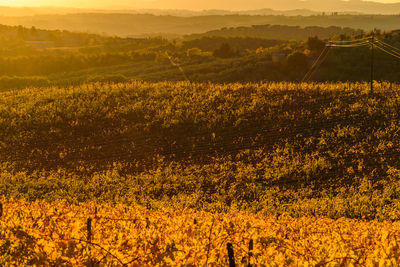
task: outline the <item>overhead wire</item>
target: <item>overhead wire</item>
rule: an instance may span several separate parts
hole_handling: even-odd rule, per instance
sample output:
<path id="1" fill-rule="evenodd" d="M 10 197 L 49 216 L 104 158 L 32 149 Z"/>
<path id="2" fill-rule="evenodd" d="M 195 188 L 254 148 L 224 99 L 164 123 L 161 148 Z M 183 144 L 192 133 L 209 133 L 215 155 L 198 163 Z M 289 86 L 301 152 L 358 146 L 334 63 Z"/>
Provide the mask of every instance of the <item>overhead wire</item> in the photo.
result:
<path id="1" fill-rule="evenodd" d="M 305 75 L 302 80 L 302 82 L 308 81 L 309 77 L 310 79 L 310 74 L 312 73 L 314 69 L 316 69 L 319 62 L 325 55 L 324 56 L 325 52 L 327 55 L 329 48 L 329 46 L 325 46 L 323 50 L 312 66 L 309 70 Z"/>
<path id="2" fill-rule="evenodd" d="M 371 44 L 371 42 L 370 41 L 367 41 L 358 43 L 350 44 L 342 44 L 328 43 L 328 46 L 331 47 L 342 47 L 347 48 L 358 47 L 367 46 Z"/>
<path id="3" fill-rule="evenodd" d="M 367 40 L 371 40 L 371 37 L 365 37 L 365 38 L 350 40 L 332 40 L 328 42 L 343 43 L 350 43 L 359 42 Z"/>
<path id="4" fill-rule="evenodd" d="M 309 75 L 308 76 L 305 81 L 308 81 L 312 76 L 315 72 L 322 64 L 326 59 L 328 55 L 330 50 L 329 51 L 329 46 L 326 52 L 323 56 L 319 61 L 315 68 L 312 68 Z"/>
<path id="5" fill-rule="evenodd" d="M 386 42 L 384 42 L 384 41 L 380 39 L 376 39 L 375 41 L 381 44 L 390 48 L 399 52 L 400 52 L 400 48 L 394 47 L 396 46 L 391 45 Z"/>
<path id="6" fill-rule="evenodd" d="M 302 82 L 308 81 L 312 76 L 315 72 L 321 65 L 326 58 L 329 51 L 329 48 L 334 47 L 344 47 L 349 48 L 367 46 L 371 44 L 371 38 L 369 37 L 367 38 L 360 39 L 348 41 L 330 41 L 326 44 L 324 49 L 313 65 L 305 75 L 302 80 Z"/>
<path id="7" fill-rule="evenodd" d="M 378 42 L 375 43 L 375 44 L 379 49 L 379 47 L 383 49 L 384 49 L 392 54 L 396 55 L 396 56 L 400 57 L 400 52 L 398 52 Z"/>
<path id="8" fill-rule="evenodd" d="M 188 76 L 187 77 L 186 73 L 183 68 L 179 63 L 175 62 L 173 58 L 167 53 L 169 52 L 165 52 L 165 54 L 170 62 L 172 66 L 176 67 L 180 71 L 187 82 L 192 86 L 192 83 Z"/>
<path id="9" fill-rule="evenodd" d="M 385 48 L 377 44 L 376 43 L 376 47 L 382 51 L 388 54 L 389 55 L 390 55 L 400 60 L 400 55 L 397 54 L 392 51 L 389 51 Z"/>

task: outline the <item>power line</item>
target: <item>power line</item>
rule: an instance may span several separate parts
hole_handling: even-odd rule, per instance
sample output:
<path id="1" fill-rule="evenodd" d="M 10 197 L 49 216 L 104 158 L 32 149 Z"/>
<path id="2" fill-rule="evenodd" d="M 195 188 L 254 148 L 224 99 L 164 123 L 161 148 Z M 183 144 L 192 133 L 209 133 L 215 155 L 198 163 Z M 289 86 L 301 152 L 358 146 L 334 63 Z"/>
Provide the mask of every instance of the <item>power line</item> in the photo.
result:
<path id="1" fill-rule="evenodd" d="M 337 43 L 352 43 L 359 42 L 367 40 L 369 41 L 371 39 L 370 37 L 366 37 L 364 38 L 352 40 L 332 40 L 328 42 Z"/>
<path id="2" fill-rule="evenodd" d="M 319 62 L 323 60 L 328 52 L 329 48 L 329 46 L 325 46 L 323 50 L 308 72 L 306 73 L 302 80 L 302 82 L 308 81 L 312 74 L 315 69 L 319 66 Z"/>
<path id="3" fill-rule="evenodd" d="M 189 79 L 184 70 L 180 64 L 175 62 L 172 58 L 168 53 L 169 52 L 165 52 L 165 53 L 171 64 L 172 65 L 176 67 L 177 67 L 184 77 L 189 83 L 192 86 L 191 80 Z"/>
<path id="4" fill-rule="evenodd" d="M 321 54 L 320 58 L 315 62 L 315 64 L 304 77 L 302 81 L 302 82 L 307 81 L 310 79 L 315 72 L 322 64 L 325 60 L 326 59 L 329 52 L 329 48 L 328 46 L 326 52 Z"/>
<path id="5" fill-rule="evenodd" d="M 354 48 L 358 47 L 369 46 L 371 43 L 371 38 L 366 38 L 348 41 L 330 41 L 326 44 L 324 49 L 313 65 L 310 69 L 305 75 L 302 80 L 302 82 L 308 81 L 316 70 L 320 67 L 322 63 L 326 58 L 328 53 L 328 49 L 332 47 L 345 48 Z"/>
<path id="6" fill-rule="evenodd" d="M 400 60 L 400 56 L 396 54 L 391 51 L 389 51 L 382 47 L 383 46 L 376 45 L 377 48 L 386 53 Z"/>
<path id="7" fill-rule="evenodd" d="M 343 47 L 347 48 L 358 47 L 367 46 L 371 44 L 371 42 L 369 41 L 364 41 L 366 42 L 362 42 L 353 44 L 342 44 L 328 43 L 327 46 L 334 47 Z"/>
<path id="8" fill-rule="evenodd" d="M 398 52 L 395 50 L 391 48 L 386 46 L 382 43 L 380 42 L 376 42 L 375 45 L 377 45 L 378 47 L 378 45 L 384 49 L 400 57 L 400 52 Z"/>
<path id="9" fill-rule="evenodd" d="M 400 52 L 400 48 L 398 48 L 387 43 L 382 40 L 378 39 L 376 39 L 376 42 L 380 42 L 379 43 L 392 49 Z"/>

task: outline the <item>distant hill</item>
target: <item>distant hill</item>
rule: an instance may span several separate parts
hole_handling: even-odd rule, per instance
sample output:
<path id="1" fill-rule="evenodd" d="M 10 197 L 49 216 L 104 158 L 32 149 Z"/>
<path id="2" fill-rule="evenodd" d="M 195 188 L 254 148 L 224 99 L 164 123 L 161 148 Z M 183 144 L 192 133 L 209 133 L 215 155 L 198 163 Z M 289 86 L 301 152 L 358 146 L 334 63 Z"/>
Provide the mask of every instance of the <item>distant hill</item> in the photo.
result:
<path id="1" fill-rule="evenodd" d="M 218 15 L 237 14 L 276 15 L 311 15 L 317 12 L 319 13 L 324 12 L 328 13 L 335 12 L 375 14 L 385 14 L 389 15 L 400 14 L 400 0 L 396 3 L 384 3 L 375 1 L 363 0 L 267 0 L 237 0 L 233 1 L 223 0 L 218 1 L 212 0 L 193 1 L 181 0 L 162 0 L 142 1 L 114 0 L 113 3 L 114 8 L 104 8 L 101 3 L 92 9 L 84 8 L 39 7 L 0 7 L 0 15 L 13 16 L 23 16 L 43 14 L 61 14 L 84 13 L 121 13 L 142 14 L 147 13 L 157 15 L 188 16 Z M 40 0 L 41 5 L 60 5 L 62 0 Z M 84 2 L 80 5 L 73 5 L 71 1 L 63 0 L 71 6 L 90 6 Z"/>
<path id="2" fill-rule="evenodd" d="M 207 32 L 202 34 L 193 34 L 184 37 L 187 39 L 195 39 L 205 37 L 223 37 L 244 36 L 271 39 L 294 40 L 305 40 L 309 37 L 317 36 L 321 39 L 326 39 L 336 35 L 353 35 L 362 34 L 363 30 L 357 30 L 349 28 L 344 28 L 333 26 L 324 28 L 324 27 L 311 26 L 302 28 L 298 26 L 274 25 L 255 25 L 248 27 L 224 28 Z"/>
<path id="3" fill-rule="evenodd" d="M 10 50 L 20 51 L 19 49 L 27 46 L 47 48 L 66 47 L 77 47 L 95 45 L 102 45 L 110 42 L 113 38 L 103 36 L 94 34 L 82 33 L 78 33 L 66 31 L 48 30 L 39 29 L 34 27 L 27 28 L 20 26 L 15 26 L 1 25 L 0 23 L 0 54 L 4 53 L 6 48 L 8 53 Z"/>
<path id="4" fill-rule="evenodd" d="M 187 17 L 200 16 L 223 15 L 262 15 L 260 16 L 269 15 L 273 15 L 296 16 L 300 15 L 303 16 L 308 16 L 321 14 L 323 12 L 318 12 L 306 9 L 282 10 L 276 10 L 269 8 L 262 9 L 249 10 L 237 11 L 233 11 L 221 9 L 213 9 L 198 11 L 187 10 L 181 9 L 165 9 L 167 10 L 159 9 L 145 9 L 129 10 L 122 13 L 141 14 L 166 15 Z M 349 13 L 355 14 L 353 11 Z"/>
<path id="5" fill-rule="evenodd" d="M 202 9 L 226 9 L 227 5 L 232 10 L 246 10 L 268 8 L 273 8 L 277 10 L 298 9 L 306 9 L 321 12 L 358 12 L 370 14 L 400 14 L 400 3 L 387 3 L 359 0 L 288 0 L 257 0 L 235 1 L 223 1 L 207 0 L 197 1 L 175 0 L 155 0 L 146 2 L 146 7 L 161 8 L 174 8 L 178 7 L 184 9 L 188 8 L 201 10 Z"/>
<path id="6" fill-rule="evenodd" d="M 14 7 L 0 6 L 0 16 L 23 16 L 61 14 L 94 13 L 113 13 L 167 15 L 188 17 L 189 16 L 230 15 L 234 14 L 247 15 L 281 15 L 294 16 L 301 15 L 306 16 L 319 14 L 323 12 L 328 13 L 336 12 L 350 14 L 375 14 L 396 15 L 400 14 L 400 0 L 396 3 L 384 3 L 375 1 L 361 0 L 270 0 L 238 0 L 234 1 L 222 0 L 218 1 L 212 0 L 193 1 L 181 0 L 162 0 L 142 1 L 142 5 L 135 1 L 127 1 L 121 6 L 121 0 L 114 0 L 114 8 L 95 7 L 91 8 L 77 8 L 71 4 L 69 8 L 57 7 Z M 47 0 L 48 5 L 59 5 L 61 1 Z M 41 0 L 41 5 L 45 4 L 46 0 Z"/>
<path id="7" fill-rule="evenodd" d="M 123 13 L 140 14 L 166 15 L 187 17 L 198 16 L 223 15 L 255 15 L 266 16 L 270 15 L 289 16 L 307 16 L 320 15 L 324 13 L 329 14 L 333 12 L 314 11 L 309 9 L 301 9 L 281 10 L 277 10 L 270 8 L 261 8 L 263 9 L 246 10 L 238 11 L 234 11 L 222 9 L 213 9 L 198 11 L 187 10 L 181 9 L 165 9 L 167 10 L 159 9 L 141 9 L 124 11 Z M 335 12 L 339 14 L 355 15 L 359 15 L 363 14 L 362 12 L 352 11 L 344 11 L 340 12 Z"/>
<path id="8" fill-rule="evenodd" d="M 22 25 L 26 27 L 34 27 L 43 29 L 58 30 L 65 30 L 112 35 L 138 37 L 160 35 L 168 37 L 175 37 L 192 34 L 202 33 L 223 28 L 249 27 L 253 25 L 282 25 L 306 27 L 312 26 L 327 27 L 333 26 L 360 29 L 368 31 L 375 28 L 383 30 L 389 30 L 398 29 L 400 24 L 400 16 L 390 15 L 325 15 L 303 16 L 293 16 L 271 15 L 266 16 L 258 15 L 217 15 L 188 17 L 168 16 L 160 16 L 145 14 L 114 14 L 87 13 L 83 14 L 53 15 L 41 15 L 16 17 L 0 16 L 0 24 L 13 25 Z"/>
<path id="9" fill-rule="evenodd" d="M 289 15 L 287 16 L 298 15 L 307 16 L 320 14 L 321 12 L 314 11 L 306 9 L 282 10 L 276 10 L 269 8 L 257 9 L 253 10 L 233 11 L 222 9 L 213 9 L 198 11 L 182 9 L 92 9 L 74 8 L 52 7 L 16 7 L 0 6 L 0 16 L 18 16 L 16 17 L 24 16 L 47 15 L 63 15 L 70 14 L 93 13 L 103 13 L 108 14 L 112 13 L 133 14 L 140 14 L 165 15 L 188 17 L 195 16 L 224 15 L 232 15 L 236 14 L 245 15 Z M 349 13 L 355 14 L 355 12 L 351 12 Z"/>
<path id="10" fill-rule="evenodd" d="M 17 17 L 44 15 L 57 15 L 80 14 L 84 13 L 109 14 L 148 14 L 160 16 L 166 16 L 166 15 L 182 17 L 204 16 L 217 15 L 272 15 L 295 16 L 309 16 L 322 14 L 323 12 L 303 8 L 288 10 L 278 10 L 270 8 L 266 8 L 250 10 L 234 11 L 223 9 L 209 9 L 198 11 L 183 9 L 92 9 L 74 8 L 52 7 L 16 7 L 0 6 L 0 16 Z M 352 11 L 343 11 L 339 14 L 362 14 L 362 12 Z"/>

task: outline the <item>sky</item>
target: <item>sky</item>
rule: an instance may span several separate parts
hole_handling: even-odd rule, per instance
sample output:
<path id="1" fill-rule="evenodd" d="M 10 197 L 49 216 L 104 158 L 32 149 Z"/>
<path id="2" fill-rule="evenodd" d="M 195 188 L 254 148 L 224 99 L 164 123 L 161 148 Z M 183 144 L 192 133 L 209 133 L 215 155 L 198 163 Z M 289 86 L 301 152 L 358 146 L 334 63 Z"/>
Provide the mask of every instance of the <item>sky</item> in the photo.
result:
<path id="1" fill-rule="evenodd" d="M 55 6 L 81 8 L 96 8 L 100 9 L 105 8 L 160 8 L 164 9 L 168 8 L 173 9 L 191 9 L 195 10 L 219 8 L 220 9 L 253 9 L 264 8 L 289 9 L 292 5 L 293 1 L 304 1 L 302 0 L 0 0 L 0 6 Z M 388 3 L 393 3 L 400 2 L 400 0 L 374 0 L 375 2 Z M 328 1 L 338 1 L 336 0 L 318 0 L 323 2 Z M 358 2 L 363 0 L 349 0 Z M 317 1 L 315 0 L 307 0 L 310 1 Z"/>

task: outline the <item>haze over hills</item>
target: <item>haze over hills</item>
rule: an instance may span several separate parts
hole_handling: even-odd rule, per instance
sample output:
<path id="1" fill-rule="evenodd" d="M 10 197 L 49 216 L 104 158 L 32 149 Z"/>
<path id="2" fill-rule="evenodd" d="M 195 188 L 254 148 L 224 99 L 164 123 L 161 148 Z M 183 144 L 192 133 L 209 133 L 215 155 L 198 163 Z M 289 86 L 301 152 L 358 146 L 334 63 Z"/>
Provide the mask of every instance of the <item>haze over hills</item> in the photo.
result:
<path id="1" fill-rule="evenodd" d="M 217 15 L 188 17 L 168 16 L 158 16 L 146 14 L 103 14 L 90 13 L 86 14 L 50 15 L 43 15 L 16 17 L 0 16 L 0 24 L 11 25 L 22 25 L 26 27 L 34 27 L 43 29 L 58 30 L 65 30 L 94 33 L 103 33 L 109 35 L 127 36 L 134 37 L 152 36 L 177 37 L 189 34 L 202 33 L 216 29 L 268 24 L 273 25 L 282 25 L 306 27 L 310 26 L 331 27 L 329 26 L 347 27 L 369 31 L 375 28 L 387 31 L 390 30 L 398 29 L 400 24 L 400 16 L 390 15 L 345 15 L 291 16 L 280 16 L 272 15 L 268 16 L 234 15 Z"/>
<path id="2" fill-rule="evenodd" d="M 129 9 L 98 9 L 78 8 L 56 7 L 20 7 L 0 6 L 0 16 L 17 17 L 44 15 L 58 15 L 90 13 L 119 14 L 141 14 L 164 15 L 181 16 L 186 17 L 208 15 L 224 15 L 240 13 L 247 13 L 247 11 L 241 11 L 237 12 L 225 10 L 208 10 L 198 11 L 182 9 Z M 308 10 L 288 11 L 276 11 L 272 9 L 260 9 L 262 10 L 248 11 L 249 14 L 255 12 L 259 14 L 287 14 L 306 15 L 317 14 L 318 12 Z"/>
<path id="3" fill-rule="evenodd" d="M 340 0 L 326 0 L 322 1 L 318 0 L 274 0 L 266 1 L 262 0 L 230 1 L 229 4 L 223 1 L 219 1 L 215 3 L 216 1 L 209 0 L 199 1 L 194 7 L 193 4 L 183 0 L 157 0 L 154 5 L 157 7 L 178 6 L 182 8 L 187 8 L 189 7 L 197 9 L 203 9 L 204 7 L 213 8 L 223 8 L 228 6 L 233 10 L 271 8 L 280 10 L 301 9 L 308 9 L 316 11 L 323 11 L 328 12 L 333 11 L 337 12 L 350 11 L 375 14 L 395 14 L 400 13 L 400 3 L 386 3 L 369 1 L 355 0 L 344 1 Z"/>
<path id="4" fill-rule="evenodd" d="M 41 15 L 63 15 L 70 14 L 93 13 L 103 13 L 108 14 L 112 13 L 127 14 L 142 14 L 163 15 L 167 15 L 184 17 L 199 16 L 222 15 L 233 15 L 237 14 L 244 15 L 274 15 L 295 16 L 299 15 L 303 16 L 320 15 L 322 12 L 305 9 L 277 10 L 269 8 L 236 11 L 221 9 L 211 9 L 198 11 L 185 9 L 90 9 L 74 8 L 52 7 L 16 7 L 0 6 L 0 16 L 17 17 Z M 359 12 L 349 11 L 347 12 L 339 12 L 343 14 L 363 14 Z"/>
<path id="5" fill-rule="evenodd" d="M 204 0 L 193 3 L 193 1 L 177 0 L 157 0 L 153 2 L 149 2 L 147 6 L 155 8 L 177 8 L 202 10 L 205 9 L 225 9 L 228 5 L 230 10 L 247 10 L 267 8 L 271 8 L 279 10 L 307 9 L 322 12 L 347 12 L 349 11 L 373 14 L 396 14 L 400 13 L 400 3 L 384 3 L 376 1 L 348 0 L 349 1 L 337 0 L 271 0 L 267 1 L 261 0 L 249 0 L 245 1 L 241 0 L 236 0 L 228 2 L 224 1 Z"/>
<path id="6" fill-rule="evenodd" d="M 400 1 L 396 3 L 394 1 L 382 0 L 369 1 L 357 0 L 326 0 L 322 1 L 318 0 L 271 0 L 267 1 L 263 0 L 222 0 L 218 1 L 210 0 L 197 1 L 175 0 L 138 0 L 134 1 L 128 0 L 102 0 L 92 1 L 88 0 L 84 1 L 72 0 L 30 0 L 26 1 L 10 2 L 0 1 L 0 3 L 7 3 L 14 6 L 57 6 L 57 8 L 47 8 L 46 12 L 52 13 L 57 12 L 65 13 L 74 12 L 81 10 L 85 12 L 83 8 L 88 9 L 106 10 L 108 11 L 116 10 L 125 12 L 131 10 L 147 9 L 148 10 L 157 9 L 172 10 L 194 10 L 198 11 L 207 10 L 231 10 L 238 11 L 249 10 L 270 9 L 287 11 L 290 10 L 301 10 L 306 9 L 318 12 L 356 12 L 372 14 L 400 14 Z M 30 13 L 24 15 L 43 14 L 41 10 L 31 8 Z M 63 10 L 59 8 L 64 6 L 67 7 L 74 7 L 67 10 Z M 30 11 L 28 9 L 20 10 L 20 12 Z M 12 12 L 8 15 L 14 16 L 16 14 Z"/>
<path id="7" fill-rule="evenodd" d="M 257 25 L 249 27 L 225 28 L 223 29 L 215 30 L 200 34 L 194 34 L 185 36 L 185 39 L 195 39 L 217 37 L 226 37 L 243 36 L 259 38 L 263 38 L 277 40 L 295 40 L 300 41 L 308 39 L 306 38 L 317 36 L 321 39 L 328 39 L 333 36 L 342 34 L 347 36 L 360 35 L 364 33 L 362 30 L 357 30 L 349 28 L 329 27 L 324 28 L 315 26 L 302 28 L 297 26 L 269 25 Z"/>

